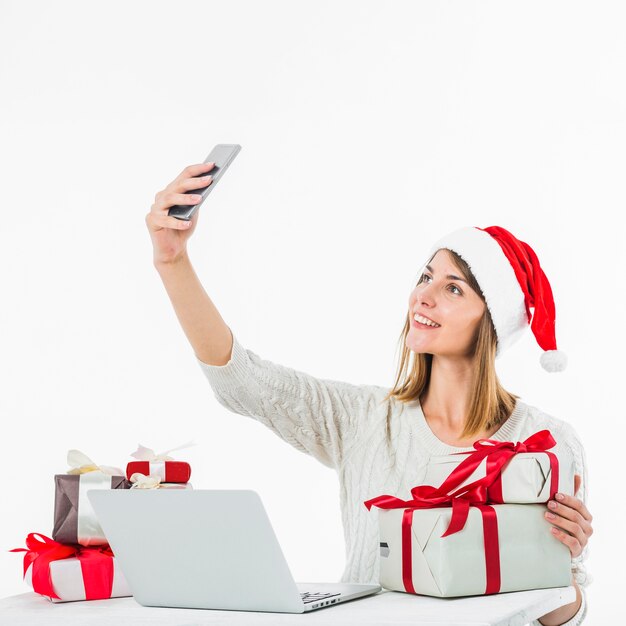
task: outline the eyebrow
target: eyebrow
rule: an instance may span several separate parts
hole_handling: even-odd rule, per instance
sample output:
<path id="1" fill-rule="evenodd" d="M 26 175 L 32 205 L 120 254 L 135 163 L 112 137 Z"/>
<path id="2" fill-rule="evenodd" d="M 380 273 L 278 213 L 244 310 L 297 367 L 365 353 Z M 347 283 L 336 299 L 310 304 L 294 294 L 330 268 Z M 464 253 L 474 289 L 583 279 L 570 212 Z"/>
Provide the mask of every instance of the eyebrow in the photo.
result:
<path id="1" fill-rule="evenodd" d="M 453 275 L 448 275 L 446 278 L 448 279 L 461 281 L 467 283 L 463 278 Z M 429 272 L 434 273 L 433 269 L 430 265 L 426 265 L 426 268 Z"/>

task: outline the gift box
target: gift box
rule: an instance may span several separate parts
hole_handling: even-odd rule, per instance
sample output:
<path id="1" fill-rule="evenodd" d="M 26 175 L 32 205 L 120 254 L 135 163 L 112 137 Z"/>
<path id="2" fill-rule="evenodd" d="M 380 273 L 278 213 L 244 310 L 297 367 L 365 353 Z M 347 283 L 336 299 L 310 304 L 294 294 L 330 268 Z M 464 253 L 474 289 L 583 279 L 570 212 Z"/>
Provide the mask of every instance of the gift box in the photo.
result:
<path id="1" fill-rule="evenodd" d="M 79 544 L 85 546 L 105 545 L 108 543 L 94 511 L 87 497 L 86 492 L 91 489 L 129 489 L 131 485 L 123 475 L 115 476 L 96 470 L 81 474 L 61 474 L 55 475 L 55 491 L 53 539 L 58 542 L 66 544 Z"/>
<path id="2" fill-rule="evenodd" d="M 380 584 L 388 589 L 441 597 L 479 595 L 553 587 L 569 586 L 571 579 L 571 556 L 569 548 L 550 533 L 551 524 L 543 517 L 547 507 L 536 502 L 547 502 L 560 490 L 573 495 L 574 462 L 565 455 L 557 456 L 548 450 L 557 444 L 547 429 L 536 433 L 524 441 L 515 443 L 481 439 L 474 443 L 475 452 L 449 455 L 450 461 L 429 468 L 426 479 L 439 484 L 412 487 L 410 501 L 387 495 L 378 496 L 365 502 L 368 511 L 373 506 L 379 507 L 380 556 Z M 511 503 L 508 498 L 518 498 L 522 503 Z"/>
<path id="3" fill-rule="evenodd" d="M 174 460 L 168 453 L 186 448 L 196 445 L 190 442 L 185 444 L 158 454 L 151 449 L 139 444 L 137 450 L 130 455 L 138 460 L 129 462 L 126 469 L 126 476 L 129 481 L 134 473 L 138 473 L 147 476 L 158 476 L 165 483 L 186 483 L 190 480 L 191 470 L 190 465 L 186 462 Z"/>
<path id="4" fill-rule="evenodd" d="M 487 439 L 481 439 L 474 443 L 475 451 L 430 457 L 423 483 L 443 488 L 447 492 L 458 489 L 478 480 L 484 480 L 488 484 L 487 501 L 493 504 L 510 503 L 544 503 L 552 499 L 557 491 L 569 495 L 574 495 L 574 461 L 570 454 L 563 450 L 557 455 L 549 451 L 557 444 L 547 429 L 536 433 L 523 442 L 503 442 Z"/>
<path id="5" fill-rule="evenodd" d="M 62 544 L 40 534 L 32 533 L 27 536 L 27 549 L 15 549 L 14 552 L 24 551 L 24 580 L 38 593 L 46 597 L 53 602 L 105 599 L 132 595 L 127 582 L 113 554 L 108 546 L 104 546 L 88 548 L 77 545 Z"/>
<path id="6" fill-rule="evenodd" d="M 114 467 L 96 465 L 91 459 L 78 450 L 72 449 L 68 451 L 67 461 L 70 468 L 66 474 L 55 475 L 55 490 L 54 523 L 52 536 L 55 541 L 65 544 L 79 544 L 85 546 L 104 545 L 108 543 L 86 494 L 89 489 L 109 489 L 130 488 L 130 482 L 126 480 L 121 469 Z"/>
<path id="7" fill-rule="evenodd" d="M 186 483 L 190 480 L 191 468 L 187 462 L 179 461 L 132 461 L 127 464 L 126 472 L 126 476 L 129 481 L 133 474 L 138 473 L 145 475 L 159 476 L 161 480 L 167 483 Z"/>
<path id="8" fill-rule="evenodd" d="M 550 525 L 544 518 L 545 506 L 538 504 L 471 505 L 464 526 L 461 530 L 445 535 L 454 512 L 451 507 L 389 509 L 379 511 L 380 537 L 380 584 L 387 589 L 439 597 L 454 597 L 567 586 L 571 584 L 571 557 L 569 549 L 549 532 Z"/>

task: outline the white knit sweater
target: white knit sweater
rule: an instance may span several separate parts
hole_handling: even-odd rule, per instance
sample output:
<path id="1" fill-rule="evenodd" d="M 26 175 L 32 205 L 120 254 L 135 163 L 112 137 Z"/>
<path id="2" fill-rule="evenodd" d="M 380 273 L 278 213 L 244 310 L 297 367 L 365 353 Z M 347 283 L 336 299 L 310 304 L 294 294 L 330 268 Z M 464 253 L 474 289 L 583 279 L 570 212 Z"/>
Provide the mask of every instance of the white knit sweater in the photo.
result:
<path id="1" fill-rule="evenodd" d="M 392 399 L 382 402 L 389 389 L 380 386 L 355 384 L 318 378 L 261 358 L 250 350 L 242 347 L 233 333 L 233 348 L 230 361 L 222 366 L 214 366 L 198 361 L 212 388 L 218 402 L 231 411 L 258 420 L 291 445 L 337 471 L 340 482 L 340 503 L 345 537 L 347 561 L 341 582 L 378 583 L 379 563 L 378 508 L 366 509 L 364 501 L 385 493 L 409 500 L 411 487 L 422 484 L 430 456 L 474 450 L 447 445 L 437 438 L 428 425 L 418 401 L 405 403 Z M 568 424 L 518 400 L 514 412 L 491 438 L 501 441 L 522 441 L 539 430 L 549 429 L 557 444 L 551 451 L 568 450 L 574 459 L 576 472 L 583 479 L 577 497 L 587 502 L 587 470 L 584 450 L 574 429 Z M 581 556 L 572 560 L 572 571 L 584 597 L 581 608 L 566 626 L 581 625 L 586 613 L 586 587 L 591 581 L 583 565 L 588 553 L 586 547 Z M 537 620 L 532 626 L 541 626 Z"/>

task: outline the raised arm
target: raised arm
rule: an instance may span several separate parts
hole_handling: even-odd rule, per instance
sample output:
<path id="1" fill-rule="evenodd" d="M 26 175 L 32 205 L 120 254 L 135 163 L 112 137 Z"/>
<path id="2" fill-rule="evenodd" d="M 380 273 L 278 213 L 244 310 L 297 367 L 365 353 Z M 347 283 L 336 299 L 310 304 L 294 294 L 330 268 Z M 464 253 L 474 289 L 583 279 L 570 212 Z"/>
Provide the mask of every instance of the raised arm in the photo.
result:
<path id="1" fill-rule="evenodd" d="M 294 447 L 313 456 L 328 466 L 336 468 L 343 463 L 350 448 L 368 427 L 368 423 L 386 418 L 388 402 L 382 402 L 387 389 L 371 385 L 359 385 L 324 379 L 262 359 L 239 344 L 199 281 L 187 254 L 186 244 L 194 230 L 199 214 L 198 210 L 189 223 L 167 215 L 168 208 L 176 204 L 193 204 L 194 196 L 184 191 L 207 186 L 208 180 L 194 177 L 211 169 L 209 164 L 188 167 L 163 190 L 156 194 L 154 203 L 146 220 L 154 248 L 153 262 L 162 280 L 180 323 L 219 402 L 233 412 L 257 419 Z"/>
<path id="2" fill-rule="evenodd" d="M 230 358 L 232 347 L 232 338 L 228 327 L 198 279 L 187 254 L 187 242 L 195 230 L 200 211 L 196 212 L 190 221 L 184 221 L 167 215 L 168 209 L 175 204 L 195 204 L 201 197 L 183 192 L 204 187 L 210 184 L 210 176 L 196 178 L 199 174 L 209 173 L 214 164 L 197 164 L 186 167 L 180 175 L 155 195 L 155 201 L 146 217 L 146 221 L 153 245 L 153 262 L 162 280 L 183 329 L 198 359 L 209 364 L 224 365 Z"/>

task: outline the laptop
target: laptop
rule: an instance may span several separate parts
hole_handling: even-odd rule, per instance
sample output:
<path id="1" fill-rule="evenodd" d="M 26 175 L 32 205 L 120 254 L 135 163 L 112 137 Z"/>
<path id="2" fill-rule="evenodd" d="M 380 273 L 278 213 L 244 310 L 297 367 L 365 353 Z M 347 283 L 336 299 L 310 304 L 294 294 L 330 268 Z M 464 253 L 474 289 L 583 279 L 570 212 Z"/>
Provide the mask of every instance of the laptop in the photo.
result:
<path id="1" fill-rule="evenodd" d="M 354 583 L 295 583 L 259 495 L 253 490 L 127 490 L 88 490 L 88 497 L 136 601 L 143 606 L 290 613 L 302 613 L 375 594 L 381 590 L 381 585 Z"/>

